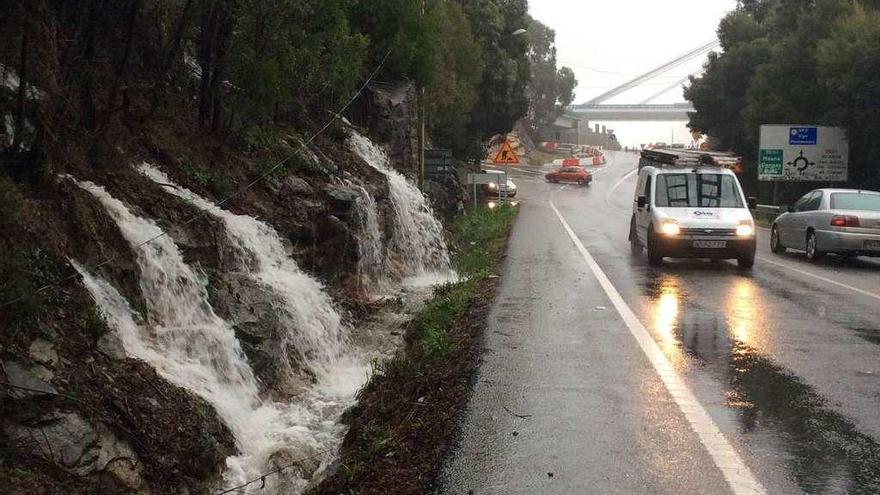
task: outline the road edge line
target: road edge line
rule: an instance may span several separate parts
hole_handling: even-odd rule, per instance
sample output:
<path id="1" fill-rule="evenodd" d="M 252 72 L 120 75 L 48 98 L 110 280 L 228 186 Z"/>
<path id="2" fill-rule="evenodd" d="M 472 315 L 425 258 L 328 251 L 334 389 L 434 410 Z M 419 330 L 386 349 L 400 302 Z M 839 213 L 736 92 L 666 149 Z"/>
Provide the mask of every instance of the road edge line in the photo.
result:
<path id="1" fill-rule="evenodd" d="M 646 356 L 668 392 L 696 434 L 727 482 L 734 495 L 745 495 L 766 494 L 766 491 L 719 429 L 707 412 L 680 377 L 648 331 L 628 305 L 601 268 L 574 232 L 551 200 L 549 204 L 595 277 Z"/>
<path id="2" fill-rule="evenodd" d="M 757 259 L 763 262 L 804 275 L 815 278 L 815 279 L 841 287 L 865 296 L 880 300 L 880 295 L 871 292 L 857 287 L 851 286 L 817 274 L 812 273 L 808 271 L 797 268 L 786 263 L 778 262 L 762 256 L 758 256 Z"/>

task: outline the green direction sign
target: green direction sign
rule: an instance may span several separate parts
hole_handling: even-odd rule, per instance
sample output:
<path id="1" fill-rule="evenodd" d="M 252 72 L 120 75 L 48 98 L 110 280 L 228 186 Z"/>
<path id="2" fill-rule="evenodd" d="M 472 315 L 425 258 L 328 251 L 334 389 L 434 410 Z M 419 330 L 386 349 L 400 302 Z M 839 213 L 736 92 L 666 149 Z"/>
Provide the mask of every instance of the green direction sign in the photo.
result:
<path id="1" fill-rule="evenodd" d="M 783 154 L 783 150 L 779 149 L 761 149 L 760 152 L 758 172 L 759 178 L 764 179 L 779 177 L 783 177 L 783 167 L 784 163 Z"/>

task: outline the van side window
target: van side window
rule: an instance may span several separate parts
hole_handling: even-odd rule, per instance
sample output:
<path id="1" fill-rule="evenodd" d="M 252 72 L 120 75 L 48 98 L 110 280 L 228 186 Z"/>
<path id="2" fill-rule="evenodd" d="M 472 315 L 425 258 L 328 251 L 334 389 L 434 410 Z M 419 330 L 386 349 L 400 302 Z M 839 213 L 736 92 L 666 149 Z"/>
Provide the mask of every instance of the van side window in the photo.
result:
<path id="1" fill-rule="evenodd" d="M 649 174 L 646 179 L 644 191 L 644 195 L 646 199 L 646 205 L 651 206 L 652 204 L 652 178 Z"/>

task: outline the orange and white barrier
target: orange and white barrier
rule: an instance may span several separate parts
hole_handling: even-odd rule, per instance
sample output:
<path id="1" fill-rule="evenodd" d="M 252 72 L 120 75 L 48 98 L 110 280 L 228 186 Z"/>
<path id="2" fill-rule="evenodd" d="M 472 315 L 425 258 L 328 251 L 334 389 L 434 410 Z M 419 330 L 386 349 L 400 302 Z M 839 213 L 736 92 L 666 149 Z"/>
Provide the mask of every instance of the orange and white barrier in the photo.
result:
<path id="1" fill-rule="evenodd" d="M 552 165 L 564 166 L 562 167 L 571 166 L 579 166 L 583 167 L 588 166 L 597 166 L 605 164 L 606 162 L 604 155 L 600 155 L 596 156 L 579 158 L 575 157 L 554 160 Z"/>

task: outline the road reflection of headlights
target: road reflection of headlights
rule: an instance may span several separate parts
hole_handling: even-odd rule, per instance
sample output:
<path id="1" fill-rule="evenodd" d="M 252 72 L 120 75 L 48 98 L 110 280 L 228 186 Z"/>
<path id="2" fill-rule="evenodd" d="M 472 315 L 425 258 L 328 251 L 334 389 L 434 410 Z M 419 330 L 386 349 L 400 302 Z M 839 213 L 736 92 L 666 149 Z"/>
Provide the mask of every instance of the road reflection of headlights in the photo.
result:
<path id="1" fill-rule="evenodd" d="M 676 236 L 680 234 L 680 228 L 677 222 L 668 220 L 661 223 L 661 231 L 664 235 L 671 236 Z"/>
<path id="2" fill-rule="evenodd" d="M 744 237 L 748 237 L 754 235 L 754 228 L 751 222 L 745 221 L 738 225 L 736 232 L 737 236 Z"/>

